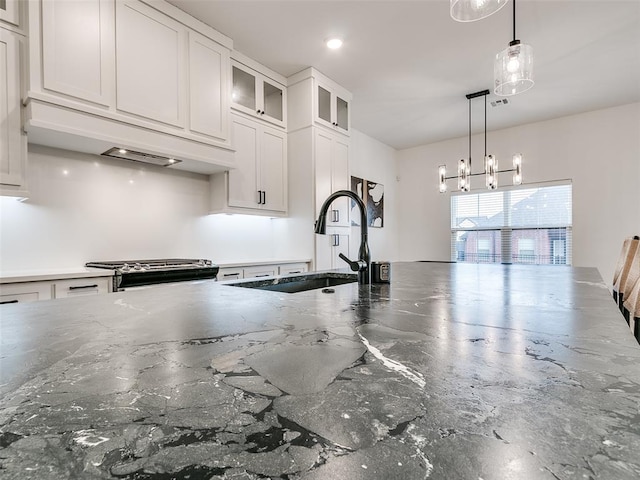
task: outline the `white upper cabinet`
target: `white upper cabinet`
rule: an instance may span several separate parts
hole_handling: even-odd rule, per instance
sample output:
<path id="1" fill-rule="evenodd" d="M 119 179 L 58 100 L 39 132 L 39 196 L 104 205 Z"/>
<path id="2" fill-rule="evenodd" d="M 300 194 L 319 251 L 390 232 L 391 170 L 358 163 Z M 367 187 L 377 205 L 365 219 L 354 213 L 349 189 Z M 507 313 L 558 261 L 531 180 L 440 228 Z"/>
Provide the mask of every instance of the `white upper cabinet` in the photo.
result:
<path id="1" fill-rule="evenodd" d="M 267 126 L 263 123 L 238 115 L 232 115 L 232 140 L 235 150 L 235 169 L 211 177 L 212 197 L 212 213 L 232 212 L 252 214 L 281 216 L 287 213 L 287 137 L 284 131 Z"/>
<path id="2" fill-rule="evenodd" d="M 113 4 L 107 0 L 86 0 L 82 2 L 54 1 L 43 1 L 42 6 L 42 86 L 46 90 L 108 107 L 112 102 L 114 66 L 113 37 L 114 31 Z"/>
<path id="3" fill-rule="evenodd" d="M 20 25 L 20 5 L 19 0 L 0 0 L 0 21 L 16 26 L 16 27 Z"/>
<path id="4" fill-rule="evenodd" d="M 152 0 L 34 0 L 24 3 L 28 7 L 29 47 L 29 78 L 26 97 L 25 126 L 30 142 L 94 154 L 100 154 L 115 147 L 181 160 L 167 168 L 210 174 L 234 167 L 229 135 L 231 54 L 232 41 L 167 2 Z"/>
<path id="5" fill-rule="evenodd" d="M 229 50 L 198 33 L 191 31 L 189 35 L 189 82 L 190 128 L 193 132 L 219 139 L 228 139 L 229 109 L 229 75 L 230 55 Z"/>
<path id="6" fill-rule="evenodd" d="M 117 110 L 176 126 L 185 126 L 186 69 L 184 64 L 187 38 L 187 31 L 184 26 L 141 2 L 133 0 L 116 2 L 116 73 Z"/>
<path id="7" fill-rule="evenodd" d="M 237 61 L 232 60 L 232 83 L 231 104 L 234 109 L 277 125 L 286 128 L 286 120 L 287 108 L 286 97 L 287 93 L 284 85 L 257 71 Z"/>
<path id="8" fill-rule="evenodd" d="M 288 78 L 288 91 L 289 97 L 288 120 L 289 132 L 314 124 L 322 126 L 346 135 L 350 135 L 350 104 L 352 100 L 352 94 L 313 68 L 309 68 Z"/>
<path id="9" fill-rule="evenodd" d="M 3 80 L 0 84 L 0 194 L 5 195 L 11 195 L 20 196 L 25 194 L 25 171 L 27 154 L 26 149 L 26 138 L 22 131 L 21 124 L 21 90 L 20 86 L 21 56 L 21 36 L 7 30 L 0 28 L 0 76 Z"/>

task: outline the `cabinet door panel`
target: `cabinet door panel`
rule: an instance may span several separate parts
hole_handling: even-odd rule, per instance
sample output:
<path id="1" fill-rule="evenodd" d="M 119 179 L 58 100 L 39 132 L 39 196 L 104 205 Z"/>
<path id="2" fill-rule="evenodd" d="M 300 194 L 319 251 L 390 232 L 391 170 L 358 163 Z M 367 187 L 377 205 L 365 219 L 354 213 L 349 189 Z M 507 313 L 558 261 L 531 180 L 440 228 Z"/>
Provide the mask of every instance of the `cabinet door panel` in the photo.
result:
<path id="1" fill-rule="evenodd" d="M 233 74 L 232 100 L 234 107 L 249 114 L 256 115 L 258 108 L 256 93 L 257 91 L 257 80 L 256 76 L 234 65 L 232 68 Z"/>
<path id="2" fill-rule="evenodd" d="M 182 95 L 184 84 L 183 49 L 186 33 L 183 26 L 142 3 L 124 2 L 116 2 L 116 57 L 117 79 L 117 108 L 122 111 L 134 114 L 176 126 L 184 126 L 184 101 Z"/>
<path id="3" fill-rule="evenodd" d="M 257 171 L 257 158 L 258 138 L 259 132 L 257 126 L 245 121 L 235 118 L 232 121 L 232 143 L 236 149 L 235 156 L 236 168 L 229 171 L 228 176 L 228 181 L 229 197 L 228 202 L 230 206 L 249 208 L 256 208 L 258 204 Z"/>
<path id="4" fill-rule="evenodd" d="M 111 103 L 111 96 L 113 81 L 113 5 L 104 0 L 87 0 L 85 1 L 42 1 L 42 10 L 43 87 L 46 89 L 107 106 Z"/>
<path id="5" fill-rule="evenodd" d="M 0 78 L 7 81 L 0 82 L 0 185 L 21 186 L 23 182 L 23 163 L 21 140 L 21 109 L 19 75 L 20 69 L 19 42 L 16 34 L 0 29 Z"/>
<path id="6" fill-rule="evenodd" d="M 332 191 L 343 190 L 350 190 L 349 155 L 349 145 L 337 138 L 333 140 L 332 161 Z M 350 219 L 349 215 L 351 208 L 351 200 L 345 197 L 335 200 L 332 208 L 338 210 L 337 221 L 333 224 L 343 226 L 350 226 Z"/>
<path id="7" fill-rule="evenodd" d="M 350 236 L 346 234 L 338 234 L 338 245 L 333 248 L 333 253 L 332 257 L 333 267 L 331 268 L 344 268 L 349 266 L 339 257 L 341 253 L 352 260 L 355 260 L 355 258 L 350 258 L 349 256 Z"/>
<path id="8" fill-rule="evenodd" d="M 332 235 L 323 235 L 315 234 L 315 263 L 314 267 L 316 271 L 328 270 L 332 269 L 332 254 L 333 250 L 332 243 Z"/>
<path id="9" fill-rule="evenodd" d="M 194 32 L 189 32 L 189 65 L 190 73 L 189 77 L 190 89 L 190 129 L 195 132 L 221 139 L 227 139 L 228 121 L 228 99 L 227 86 L 229 59 L 229 52 L 214 42 Z"/>
<path id="10" fill-rule="evenodd" d="M 287 205 L 287 199 L 285 195 L 285 186 L 287 181 L 286 174 L 286 138 L 284 133 L 266 129 L 261 137 L 260 188 L 264 191 L 265 201 L 263 208 L 270 210 L 281 211 L 286 211 Z"/>
<path id="11" fill-rule="evenodd" d="M 332 139 L 330 135 L 323 132 L 318 132 L 315 137 L 315 150 L 316 202 L 316 219 L 323 203 L 332 192 L 331 171 Z M 327 221 L 332 219 L 330 214 Z"/>
<path id="12" fill-rule="evenodd" d="M 265 113 L 265 115 L 279 122 L 283 122 L 284 118 L 284 93 L 283 89 L 268 82 L 265 79 L 262 84 L 263 109 Z"/>

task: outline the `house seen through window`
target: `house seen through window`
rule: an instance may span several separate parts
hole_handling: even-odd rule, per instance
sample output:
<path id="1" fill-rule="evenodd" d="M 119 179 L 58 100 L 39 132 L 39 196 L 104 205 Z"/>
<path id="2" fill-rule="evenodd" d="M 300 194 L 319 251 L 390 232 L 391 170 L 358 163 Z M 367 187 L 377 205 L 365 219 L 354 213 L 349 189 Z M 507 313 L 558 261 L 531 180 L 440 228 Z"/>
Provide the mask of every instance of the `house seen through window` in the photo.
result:
<path id="1" fill-rule="evenodd" d="M 559 265 L 571 265 L 572 224 L 572 187 L 570 183 L 523 188 L 511 188 L 473 194 L 453 194 L 451 198 L 451 242 L 452 260 L 457 262 Z"/>

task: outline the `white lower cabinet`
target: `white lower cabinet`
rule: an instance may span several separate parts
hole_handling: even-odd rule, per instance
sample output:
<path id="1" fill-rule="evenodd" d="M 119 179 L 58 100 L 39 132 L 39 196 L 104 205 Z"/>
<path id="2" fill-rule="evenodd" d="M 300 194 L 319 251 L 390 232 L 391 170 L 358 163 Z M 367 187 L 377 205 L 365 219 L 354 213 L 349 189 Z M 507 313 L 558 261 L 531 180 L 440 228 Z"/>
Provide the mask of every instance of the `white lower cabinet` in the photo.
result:
<path id="1" fill-rule="evenodd" d="M 26 179 L 27 143 L 21 124 L 21 89 L 20 84 L 22 36 L 0 27 L 0 76 L 3 80 L 0 84 L 0 194 L 5 195 L 21 196 L 26 194 Z"/>
<path id="2" fill-rule="evenodd" d="M 93 295 L 108 293 L 111 291 L 112 277 L 94 277 L 25 282 L 20 282 L 0 284 L 0 304 L 16 303 L 63 298 L 78 296 Z"/>
<path id="3" fill-rule="evenodd" d="M 284 131 L 268 127 L 260 122 L 232 114 L 231 131 L 232 143 L 235 149 L 235 169 L 211 176 L 211 198 L 212 204 L 211 213 L 242 213 L 281 216 L 286 215 L 287 209 L 287 137 Z"/>
<path id="4" fill-rule="evenodd" d="M 309 268 L 308 262 L 291 262 L 289 263 L 280 263 L 257 265 L 248 265 L 232 267 L 226 267 L 220 268 L 217 277 L 218 281 L 237 280 L 251 278 L 257 278 L 271 276 L 297 274 L 307 272 Z"/>
<path id="5" fill-rule="evenodd" d="M 319 271 L 324 270 L 328 270 L 347 267 L 347 265 L 339 256 L 340 252 L 349 258 L 349 248 L 350 236 L 347 229 L 344 231 L 338 231 L 336 228 L 336 231 L 328 231 L 326 235 L 315 235 L 316 247 L 316 258 L 315 269 Z"/>

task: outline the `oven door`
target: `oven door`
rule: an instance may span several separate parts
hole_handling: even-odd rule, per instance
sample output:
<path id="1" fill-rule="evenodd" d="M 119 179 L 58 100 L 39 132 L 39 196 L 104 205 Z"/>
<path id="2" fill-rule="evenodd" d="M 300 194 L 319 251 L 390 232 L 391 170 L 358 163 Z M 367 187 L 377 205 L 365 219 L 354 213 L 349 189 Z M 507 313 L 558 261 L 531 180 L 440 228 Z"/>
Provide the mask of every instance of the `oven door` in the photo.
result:
<path id="1" fill-rule="evenodd" d="M 216 279 L 219 268 L 218 266 L 209 266 L 194 268 L 176 269 L 124 272 L 116 272 L 114 279 L 114 291 L 121 291 L 135 287 L 150 286 L 159 284 L 198 280 L 209 279 Z"/>

